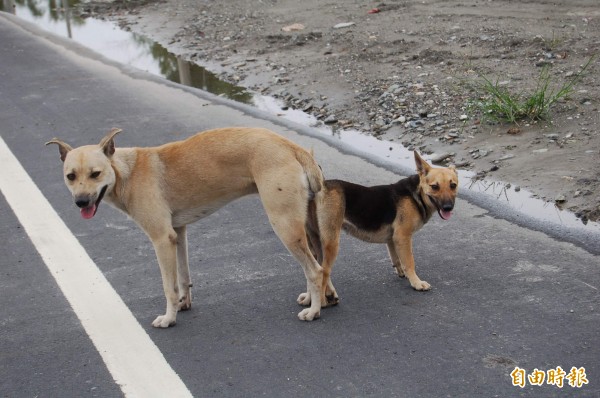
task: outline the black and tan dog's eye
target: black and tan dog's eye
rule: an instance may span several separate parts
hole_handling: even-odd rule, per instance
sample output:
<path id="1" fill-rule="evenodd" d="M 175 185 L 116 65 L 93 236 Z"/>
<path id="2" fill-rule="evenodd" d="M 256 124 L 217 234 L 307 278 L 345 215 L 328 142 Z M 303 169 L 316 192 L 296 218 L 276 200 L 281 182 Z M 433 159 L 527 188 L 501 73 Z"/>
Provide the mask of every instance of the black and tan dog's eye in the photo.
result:
<path id="1" fill-rule="evenodd" d="M 70 181 L 74 181 L 76 177 L 77 176 L 73 173 L 70 173 L 66 175 L 66 178 Z"/>
<path id="2" fill-rule="evenodd" d="M 435 191 L 439 191 L 440 187 L 438 184 L 433 184 L 435 185 L 431 185 L 432 190 Z"/>
<path id="3" fill-rule="evenodd" d="M 90 176 L 93 179 L 95 179 L 99 177 L 101 173 L 100 171 L 95 171 L 91 173 Z"/>
<path id="4" fill-rule="evenodd" d="M 450 186 L 451 189 L 453 190 L 457 188 L 457 184 L 455 183 L 451 183 Z"/>

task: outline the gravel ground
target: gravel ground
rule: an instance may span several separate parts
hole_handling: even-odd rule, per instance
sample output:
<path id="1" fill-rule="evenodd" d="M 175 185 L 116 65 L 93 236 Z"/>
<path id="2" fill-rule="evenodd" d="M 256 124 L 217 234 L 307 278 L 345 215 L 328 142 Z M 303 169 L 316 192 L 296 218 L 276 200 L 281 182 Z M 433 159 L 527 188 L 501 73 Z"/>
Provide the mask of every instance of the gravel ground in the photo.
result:
<path id="1" fill-rule="evenodd" d="M 139 1 L 118 1 L 87 2 L 79 8 L 82 15 L 114 20 L 122 27 L 153 39 L 171 51 L 218 73 L 222 79 L 283 100 L 284 108 L 303 109 L 334 129 L 354 129 L 431 154 L 441 164 L 453 163 L 489 179 L 510 182 L 513 189 L 526 188 L 541 198 L 575 212 L 583 221 L 600 219 L 600 55 L 600 20 L 600 9 L 596 0 L 526 0 L 517 2 L 509 0 L 461 0 L 389 1 L 385 3 L 354 0 L 264 0 L 193 1 L 188 0 Z M 549 119 L 536 121 L 524 120 L 517 123 L 492 123 L 473 104 L 488 97 L 480 85 L 484 77 L 515 94 L 534 92 L 543 69 L 549 72 L 549 89 L 555 91 L 572 80 L 590 58 L 590 63 L 570 94 L 553 105 Z"/>

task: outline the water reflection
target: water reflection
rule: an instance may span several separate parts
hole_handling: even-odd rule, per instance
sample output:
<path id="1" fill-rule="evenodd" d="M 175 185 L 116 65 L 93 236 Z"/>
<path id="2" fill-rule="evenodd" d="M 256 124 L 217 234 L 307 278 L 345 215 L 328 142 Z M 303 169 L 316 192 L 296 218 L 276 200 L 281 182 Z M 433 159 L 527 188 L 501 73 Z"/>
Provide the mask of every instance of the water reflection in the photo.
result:
<path id="1" fill-rule="evenodd" d="M 253 94 L 242 88 L 221 80 L 201 66 L 184 60 L 168 51 L 158 43 L 137 34 L 120 30 L 112 23 L 94 19 L 85 19 L 72 12 L 80 2 L 79 0 L 49 0 L 45 1 L 25 0 L 3 0 L 0 4 L 0 10 L 13 13 L 23 19 L 34 23 L 44 29 L 64 37 L 67 37 L 115 61 L 138 68 L 163 77 L 171 81 L 202 89 L 244 103 L 252 103 Z"/>
<path id="2" fill-rule="evenodd" d="M 15 12 L 15 5 L 13 0 L 3 0 L 0 4 L 0 10 L 14 14 Z"/>

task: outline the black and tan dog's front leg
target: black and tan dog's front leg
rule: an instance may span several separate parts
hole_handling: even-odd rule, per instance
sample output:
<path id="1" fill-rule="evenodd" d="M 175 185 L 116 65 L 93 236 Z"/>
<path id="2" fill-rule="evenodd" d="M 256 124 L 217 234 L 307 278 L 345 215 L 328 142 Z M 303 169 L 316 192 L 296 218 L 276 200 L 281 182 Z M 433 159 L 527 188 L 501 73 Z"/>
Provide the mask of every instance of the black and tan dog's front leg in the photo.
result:
<path id="1" fill-rule="evenodd" d="M 404 278 L 405 274 L 401 263 L 397 253 L 396 252 L 395 246 L 393 240 L 391 240 L 387 242 L 387 247 L 389 256 L 393 266 L 396 272 L 400 278 Z"/>
<path id="2" fill-rule="evenodd" d="M 412 248 L 412 236 L 404 232 L 398 230 L 394 232 L 393 241 L 388 243 L 388 249 L 392 262 L 400 277 L 406 276 L 412 287 L 416 290 L 423 291 L 430 290 L 431 286 L 426 281 L 422 281 L 417 275 L 415 270 L 415 266 Z"/>
<path id="3" fill-rule="evenodd" d="M 170 227 L 169 230 L 158 234 L 147 234 L 149 235 L 155 250 L 161 273 L 164 291 L 166 299 L 166 313 L 157 317 L 151 324 L 155 327 L 166 328 L 175 324 L 177 314 L 179 307 L 179 291 L 177 269 L 177 234 Z"/>

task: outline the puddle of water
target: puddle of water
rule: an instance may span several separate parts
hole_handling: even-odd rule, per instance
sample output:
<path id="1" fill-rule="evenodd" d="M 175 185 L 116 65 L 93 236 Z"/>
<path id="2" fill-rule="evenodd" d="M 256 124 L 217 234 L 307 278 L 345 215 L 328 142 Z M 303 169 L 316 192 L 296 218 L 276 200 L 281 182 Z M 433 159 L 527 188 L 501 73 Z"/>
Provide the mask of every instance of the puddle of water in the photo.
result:
<path id="1" fill-rule="evenodd" d="M 367 155 L 393 163 L 410 170 L 414 169 L 413 153 L 401 145 L 393 142 L 383 141 L 355 130 L 345 130 L 333 131 L 314 117 L 299 110 L 282 110 L 282 104 L 279 100 L 254 93 L 244 88 L 220 80 L 214 74 L 202 67 L 174 55 L 159 44 L 140 35 L 119 29 L 114 23 L 90 18 L 84 19 L 72 14 L 69 10 L 81 1 L 1 0 L 0 10 L 14 13 L 21 18 L 57 35 L 69 38 L 115 61 L 132 66 L 175 82 L 194 87 L 241 102 L 253 105 L 260 109 L 312 128 L 326 135 L 331 136 Z M 532 193 L 524 190 L 518 192 L 505 183 L 486 180 L 475 180 L 475 174 L 469 171 L 459 171 L 461 188 L 479 192 L 505 202 L 519 212 L 538 219 L 570 227 L 600 232 L 600 224 L 592 222 L 585 224 L 573 214 L 567 211 L 561 210 L 552 204 L 533 197 Z"/>
<path id="2" fill-rule="evenodd" d="M 60 36 L 69 38 L 81 44 L 110 59 L 165 78 L 172 81 L 208 91 L 244 103 L 251 104 L 253 95 L 244 88 L 225 82 L 219 79 L 212 73 L 196 64 L 184 60 L 169 52 L 159 44 L 140 35 L 122 30 L 111 22 L 90 18 L 84 19 L 71 12 L 72 8 L 80 3 L 80 1 L 32 0 L 3 0 L 0 4 L 0 10 L 13 13 L 22 19 L 35 24 L 39 27 Z"/>

